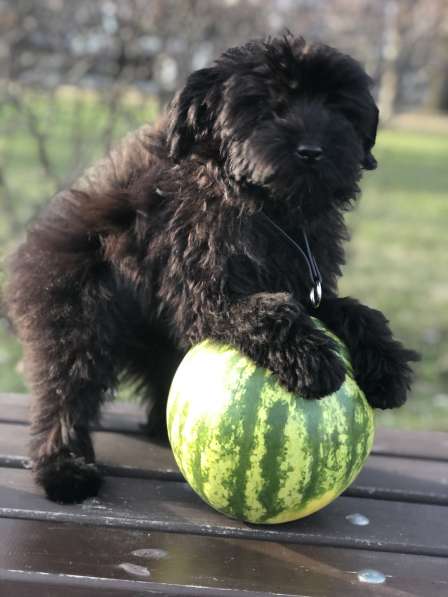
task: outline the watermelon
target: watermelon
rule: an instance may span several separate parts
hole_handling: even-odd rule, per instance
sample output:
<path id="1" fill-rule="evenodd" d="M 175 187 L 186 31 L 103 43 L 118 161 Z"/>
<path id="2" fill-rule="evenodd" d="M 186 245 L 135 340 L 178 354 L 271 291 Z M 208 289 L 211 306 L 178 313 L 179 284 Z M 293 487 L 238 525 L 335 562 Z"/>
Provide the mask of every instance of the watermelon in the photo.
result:
<path id="1" fill-rule="evenodd" d="M 360 471 L 372 447 L 374 432 L 374 413 L 354 380 L 347 350 L 343 343 L 316 321 L 317 325 L 336 340 L 340 357 L 345 363 L 347 371 L 344 383 L 338 391 L 320 400 L 306 400 L 289 392 L 281 386 L 272 372 L 258 366 L 232 346 L 206 340 L 190 349 L 176 371 L 170 390 L 167 408 L 168 434 L 175 459 L 184 477 L 195 492 L 213 508 L 230 517 L 253 523 L 283 523 L 308 516 L 330 503 L 349 486 Z"/>

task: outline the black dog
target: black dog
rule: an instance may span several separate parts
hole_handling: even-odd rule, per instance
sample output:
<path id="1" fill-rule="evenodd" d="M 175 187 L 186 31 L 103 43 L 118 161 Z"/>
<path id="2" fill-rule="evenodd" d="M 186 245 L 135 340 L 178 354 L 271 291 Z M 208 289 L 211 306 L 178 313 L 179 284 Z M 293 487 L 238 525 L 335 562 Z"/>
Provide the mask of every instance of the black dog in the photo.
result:
<path id="1" fill-rule="evenodd" d="M 263 367 L 273 370 L 287 389 L 315 399 L 337 390 L 346 375 L 332 340 L 316 328 L 309 316 L 316 315 L 348 345 L 356 376 L 372 407 L 389 408 L 404 404 L 412 373 L 408 363 L 417 357 L 394 339 L 383 315 L 350 298 L 337 298 L 337 281 L 344 258 L 342 245 L 347 236 L 342 216 L 358 195 L 362 169 L 375 169 L 376 163 L 371 151 L 376 135 L 377 109 L 369 91 L 369 78 L 357 62 L 332 48 L 289 36 L 227 50 L 212 66 L 193 73 L 156 128 L 142 127 L 71 189 L 58 194 L 30 229 L 26 240 L 11 258 L 6 297 L 9 313 L 24 347 L 26 368 L 34 399 L 31 454 L 36 477 L 51 499 L 68 502 L 96 494 L 101 483 L 88 430 L 101 404 L 122 374 L 139 381 L 141 392 L 153 400 L 147 428 L 152 435 L 165 429 L 164 412 L 169 384 L 179 362 L 191 345 L 207 337 L 233 344 Z"/>

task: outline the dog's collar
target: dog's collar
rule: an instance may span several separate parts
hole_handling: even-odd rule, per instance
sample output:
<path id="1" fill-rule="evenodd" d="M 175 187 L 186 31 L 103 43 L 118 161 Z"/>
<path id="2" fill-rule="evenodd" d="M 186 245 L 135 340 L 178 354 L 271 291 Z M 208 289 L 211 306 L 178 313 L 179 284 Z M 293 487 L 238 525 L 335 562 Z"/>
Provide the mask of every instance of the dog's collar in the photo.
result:
<path id="1" fill-rule="evenodd" d="M 322 296 L 322 277 L 315 259 L 311 251 L 307 234 L 305 228 L 302 227 L 302 233 L 305 244 L 305 250 L 295 241 L 279 226 L 271 218 L 261 211 L 260 213 L 287 241 L 299 251 L 307 265 L 310 278 L 312 284 L 309 296 L 310 302 L 314 308 L 318 308 L 320 304 Z"/>

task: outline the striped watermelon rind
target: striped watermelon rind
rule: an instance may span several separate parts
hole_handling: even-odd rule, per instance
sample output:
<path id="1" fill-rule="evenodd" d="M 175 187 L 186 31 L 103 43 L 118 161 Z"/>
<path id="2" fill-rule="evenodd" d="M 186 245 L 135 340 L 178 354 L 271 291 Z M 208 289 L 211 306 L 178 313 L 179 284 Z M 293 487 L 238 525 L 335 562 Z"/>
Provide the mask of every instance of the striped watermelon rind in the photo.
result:
<path id="1" fill-rule="evenodd" d="M 372 447 L 374 434 L 374 413 L 353 378 L 346 347 L 334 336 L 347 367 L 347 374 L 343 385 L 337 392 L 320 400 L 306 400 L 285 390 L 272 372 L 261 368 L 233 347 L 206 340 L 192 348 L 183 359 L 172 382 L 167 409 L 168 434 L 175 459 L 183 475 L 195 492 L 213 508 L 231 517 L 253 523 L 281 523 L 305 517 L 329 504 L 349 486 L 360 471 Z M 320 322 L 315 323 L 324 329 Z"/>

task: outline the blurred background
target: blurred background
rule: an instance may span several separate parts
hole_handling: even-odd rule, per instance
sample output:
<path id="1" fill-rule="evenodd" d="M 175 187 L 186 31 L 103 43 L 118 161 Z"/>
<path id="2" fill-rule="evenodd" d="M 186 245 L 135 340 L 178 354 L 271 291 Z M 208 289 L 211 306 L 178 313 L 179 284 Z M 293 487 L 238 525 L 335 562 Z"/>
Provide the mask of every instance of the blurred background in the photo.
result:
<path id="1" fill-rule="evenodd" d="M 92 160 L 101 156 L 123 134 L 155 118 L 190 71 L 207 65 L 224 49 L 256 37 L 283 32 L 286 26 L 294 33 L 334 45 L 359 59 L 373 78 L 382 120 L 375 153 L 380 168 L 364 177 L 362 202 L 349 219 L 353 237 L 340 293 L 352 295 L 385 312 L 399 338 L 422 353 L 412 398 L 402 410 L 379 414 L 380 424 L 407 428 L 448 430 L 448 0 L 203 0 L 0 0 L 0 291 L 4 278 L 3 259 L 25 235 L 26 226 L 54 193 L 75 179 Z M 0 392 L 26 392 L 22 376 L 21 349 L 0 311 Z M 121 386 L 120 395 L 132 399 L 132 388 Z"/>

